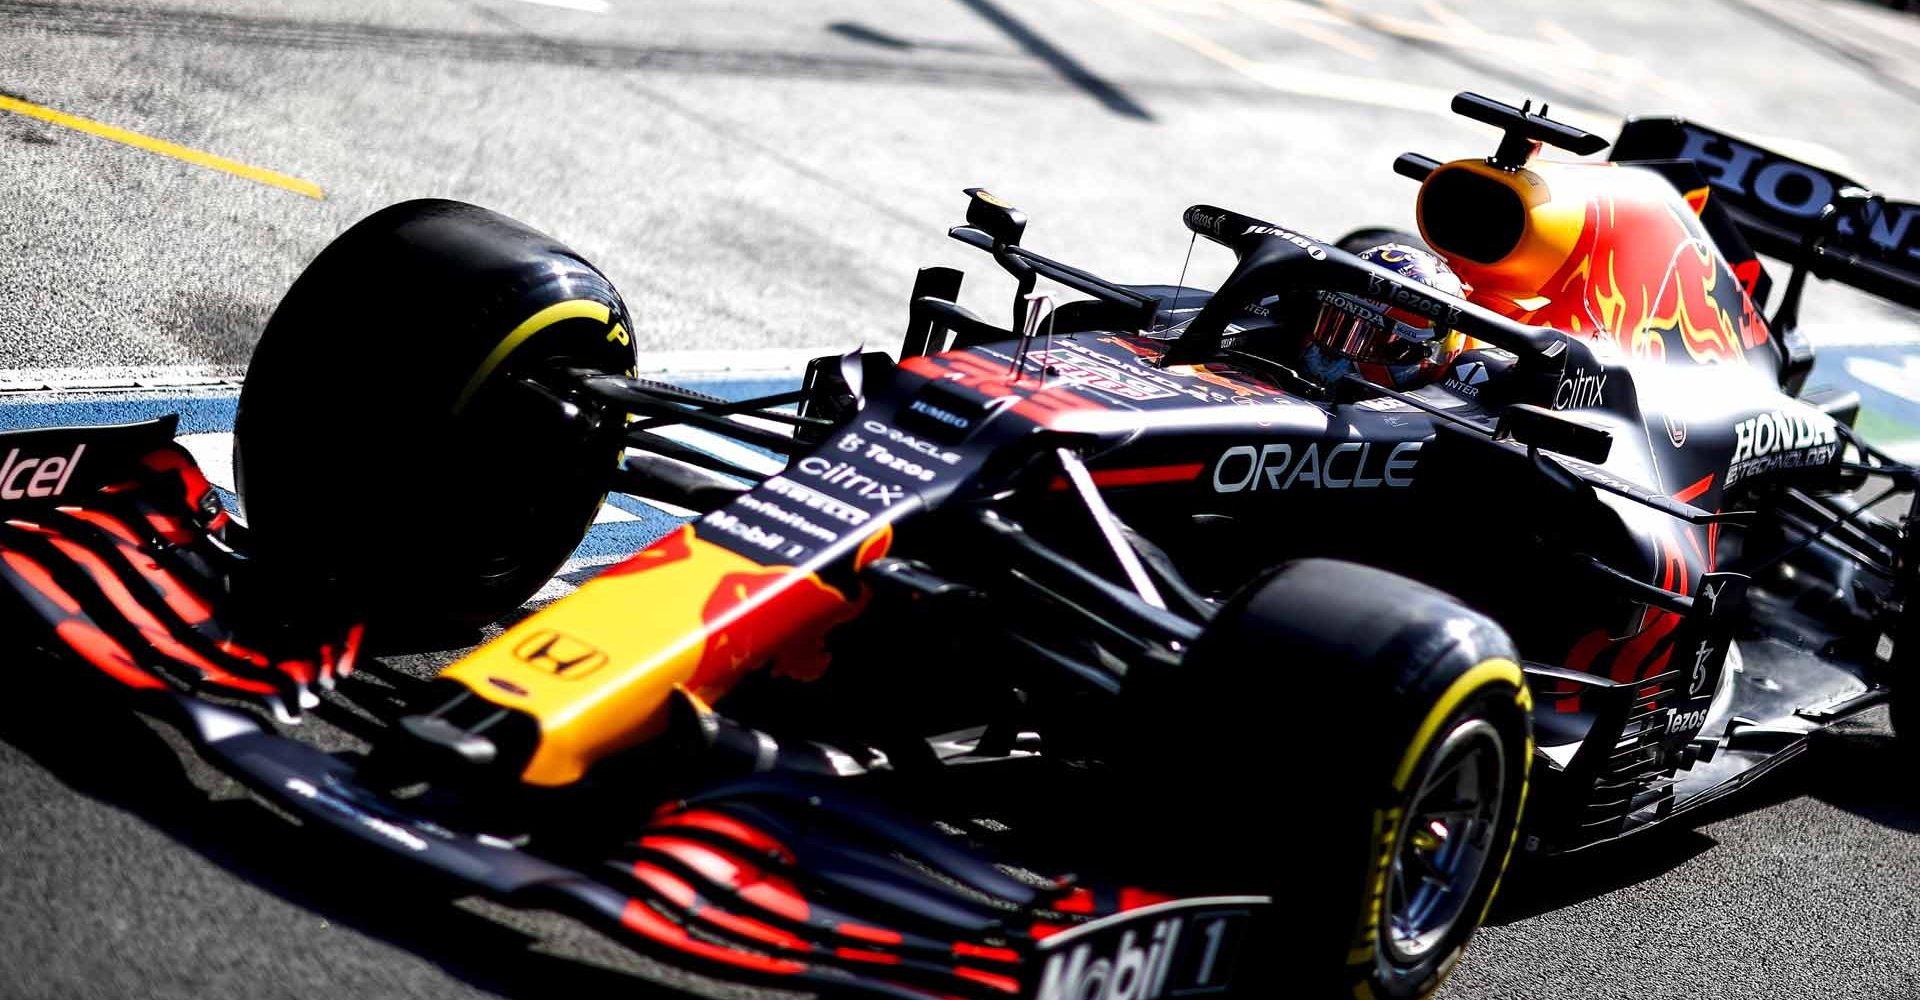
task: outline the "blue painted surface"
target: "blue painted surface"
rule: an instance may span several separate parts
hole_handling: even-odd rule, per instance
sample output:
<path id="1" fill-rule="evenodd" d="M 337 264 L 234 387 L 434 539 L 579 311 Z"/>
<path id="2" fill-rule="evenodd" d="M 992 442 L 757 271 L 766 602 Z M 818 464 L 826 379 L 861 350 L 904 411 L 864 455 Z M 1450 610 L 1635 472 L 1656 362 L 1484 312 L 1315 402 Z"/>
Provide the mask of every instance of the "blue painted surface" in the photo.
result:
<path id="1" fill-rule="evenodd" d="M 139 422 L 172 413 L 180 415 L 179 434 L 232 432 L 238 396 L 231 391 L 220 390 L 157 397 L 135 398 L 100 395 L 82 398 L 10 402 L 0 401 L 0 431 L 62 426 L 94 425 Z M 592 576 L 607 560 L 634 552 L 681 523 L 682 519 L 627 496 L 611 495 L 607 502 L 636 519 L 595 524 L 559 577 L 575 585 Z M 677 385 L 729 399 L 742 399 L 788 391 L 798 386 L 792 378 L 760 378 L 681 379 Z M 222 498 L 231 508 L 235 499 L 223 490 Z"/>
<path id="2" fill-rule="evenodd" d="M 24 403 L 0 402 L 0 431 L 60 426 L 94 425 L 139 422 L 172 413 L 180 414 L 179 433 L 231 432 L 237 397 L 228 393 L 216 395 L 187 395 L 163 398 L 125 399 L 109 397 Z"/>
<path id="3" fill-rule="evenodd" d="M 1837 348 L 1819 354 L 1807 384 L 1809 388 L 1828 387 L 1850 390 L 1860 393 L 1863 412 L 1888 418 L 1893 424 L 1880 427 L 1897 440 L 1876 440 L 1883 446 L 1910 444 L 1913 436 L 1920 433 L 1920 363 L 1915 362 L 1915 349 L 1911 346 Z M 1879 378 L 1861 378 L 1862 372 L 1879 372 Z"/>

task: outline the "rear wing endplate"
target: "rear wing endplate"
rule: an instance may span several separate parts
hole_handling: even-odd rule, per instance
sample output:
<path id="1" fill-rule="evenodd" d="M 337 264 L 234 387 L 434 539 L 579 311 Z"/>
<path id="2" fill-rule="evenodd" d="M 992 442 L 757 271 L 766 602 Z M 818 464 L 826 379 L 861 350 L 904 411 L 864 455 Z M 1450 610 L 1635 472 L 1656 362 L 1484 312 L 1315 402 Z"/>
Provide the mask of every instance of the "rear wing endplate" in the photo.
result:
<path id="1" fill-rule="evenodd" d="M 1868 196 L 1862 185 L 1839 173 L 1795 160 L 1718 131 L 1675 117 L 1632 118 L 1624 125 L 1610 155 L 1614 162 L 1685 160 L 1694 162 L 1713 191 L 1713 196 L 1755 250 L 1792 263 L 1806 262 L 1815 275 L 1836 280 L 1908 307 L 1920 308 L 1920 204 Z M 1823 213 L 1832 205 L 1838 213 L 1824 225 Z"/>

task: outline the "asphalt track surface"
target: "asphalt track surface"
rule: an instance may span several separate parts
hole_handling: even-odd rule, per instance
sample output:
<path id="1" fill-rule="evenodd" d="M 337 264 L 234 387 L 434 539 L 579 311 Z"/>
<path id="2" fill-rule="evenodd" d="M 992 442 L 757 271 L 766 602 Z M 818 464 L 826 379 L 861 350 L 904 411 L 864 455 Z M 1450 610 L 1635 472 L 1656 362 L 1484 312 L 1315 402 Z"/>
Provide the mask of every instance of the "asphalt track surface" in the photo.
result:
<path id="1" fill-rule="evenodd" d="M 1364 224 L 1409 224 L 1412 186 L 1386 169 L 1395 153 L 1479 154 L 1492 136 L 1443 112 L 1454 89 L 1540 99 L 1597 126 L 1624 113 L 1676 112 L 1822 160 L 1892 193 L 1920 197 L 1920 21 L 1843 0 L 1364 5 L 1257 0 L 780 0 L 557 0 L 0 3 L 0 215 L 0 370 L 242 363 L 280 292 L 329 237 L 381 204 L 427 194 L 481 202 L 559 235 L 606 268 L 640 315 L 643 349 L 893 346 L 916 265 L 969 266 L 968 305 L 1000 316 L 1007 284 L 942 233 L 961 213 L 960 187 L 983 183 L 1031 212 L 1028 244 L 1121 280 L 1172 280 L 1188 246 L 1178 213 L 1193 202 L 1216 203 L 1327 237 Z M 0 995 L 28 997 L 368 997 L 756 995 L 639 957 L 568 920 L 479 903 L 301 833 L 178 749 L 169 732 L 122 713 L 57 700 L 59 688 L 12 665 L 0 707 Z M 1920 996 L 1920 788 L 1875 714 L 1844 729 L 1753 794 L 1694 825 L 1511 875 L 1503 902 L 1444 994 L 1447 998 Z M 1807 328 L 1824 350 L 1820 378 L 1859 387 L 1888 436 L 1920 438 L 1920 339 L 1909 315 L 1837 289 L 1814 288 Z M 175 145 L 114 141 L 19 109 L 47 109 Z M 1200 249 L 1190 278 L 1209 284 L 1225 272 L 1225 254 Z M 194 165 L 180 150 L 226 157 L 226 170 Z"/>

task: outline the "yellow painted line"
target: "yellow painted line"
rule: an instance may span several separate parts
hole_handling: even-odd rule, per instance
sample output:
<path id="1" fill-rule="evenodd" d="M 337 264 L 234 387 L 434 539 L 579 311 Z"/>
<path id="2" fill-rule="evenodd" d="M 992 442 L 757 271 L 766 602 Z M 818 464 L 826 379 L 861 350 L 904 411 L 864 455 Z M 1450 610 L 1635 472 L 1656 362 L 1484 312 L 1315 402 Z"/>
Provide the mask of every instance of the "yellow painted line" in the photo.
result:
<path id="1" fill-rule="evenodd" d="M 277 187 L 316 199 L 324 199 L 325 195 L 321 188 L 306 180 L 232 160 L 92 120 L 0 95 L 0 110 L 14 112 L 206 168 L 221 171 L 259 183 Z"/>

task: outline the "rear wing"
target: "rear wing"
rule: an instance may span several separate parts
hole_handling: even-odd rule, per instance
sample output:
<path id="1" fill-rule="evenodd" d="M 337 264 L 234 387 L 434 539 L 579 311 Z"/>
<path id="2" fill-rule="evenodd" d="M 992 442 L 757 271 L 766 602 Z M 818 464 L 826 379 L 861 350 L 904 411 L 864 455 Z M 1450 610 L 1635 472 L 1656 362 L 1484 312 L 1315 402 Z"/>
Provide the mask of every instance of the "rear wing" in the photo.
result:
<path id="1" fill-rule="evenodd" d="M 1850 178 L 1773 152 L 1731 136 L 1677 117 L 1633 118 L 1624 125 L 1610 155 L 1613 162 L 1692 161 L 1713 191 L 1713 198 L 1754 250 L 1794 264 L 1805 263 L 1816 276 L 1837 280 L 1886 299 L 1920 310 L 1920 204 L 1892 201 L 1871 194 Z M 1830 205 L 1836 210 L 1830 218 L 1823 215 Z"/>

